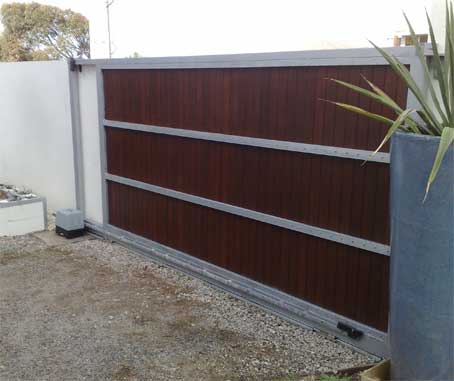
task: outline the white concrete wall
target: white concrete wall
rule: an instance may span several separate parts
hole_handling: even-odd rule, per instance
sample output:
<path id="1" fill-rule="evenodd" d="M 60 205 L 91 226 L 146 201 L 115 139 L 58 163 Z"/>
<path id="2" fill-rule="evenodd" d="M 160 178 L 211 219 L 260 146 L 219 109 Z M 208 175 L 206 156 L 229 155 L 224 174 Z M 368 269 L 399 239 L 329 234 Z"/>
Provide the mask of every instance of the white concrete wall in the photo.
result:
<path id="1" fill-rule="evenodd" d="M 445 40 L 446 20 L 446 5 L 445 0 L 432 0 L 432 6 L 430 9 L 430 16 L 434 31 L 435 37 L 437 41 L 439 48 L 440 52 L 444 51 Z"/>
<path id="2" fill-rule="evenodd" d="M 84 191 L 84 208 L 85 218 L 94 222 L 99 223 L 103 223 L 102 202 L 101 175 L 100 150 L 97 91 L 96 70 L 94 66 L 83 66 L 82 71 L 78 73 L 79 87 L 80 123 L 82 138 L 82 160 Z"/>
<path id="3" fill-rule="evenodd" d="M 47 198 L 49 209 L 70 208 L 76 207 L 71 116 L 69 93 L 68 65 L 65 61 L 43 62 L 0 63 L 0 183 L 9 183 L 29 188 L 39 195 Z"/>

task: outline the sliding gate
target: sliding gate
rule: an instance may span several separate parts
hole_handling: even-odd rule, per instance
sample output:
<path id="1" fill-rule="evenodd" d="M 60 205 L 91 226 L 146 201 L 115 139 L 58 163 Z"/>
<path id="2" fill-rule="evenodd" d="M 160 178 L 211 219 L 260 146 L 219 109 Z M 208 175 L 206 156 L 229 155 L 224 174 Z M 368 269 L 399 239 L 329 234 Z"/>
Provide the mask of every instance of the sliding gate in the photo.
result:
<path id="1" fill-rule="evenodd" d="M 379 104 L 335 84 L 326 78 L 337 78 L 364 86 L 363 76 L 372 81 L 405 107 L 407 102 L 407 89 L 371 48 L 357 50 L 226 56 L 97 61 L 104 176 L 103 180 L 106 227 L 110 234 L 178 267 L 190 272 L 291 319 L 329 332 L 356 346 L 377 354 L 386 354 L 389 264 L 389 147 L 362 165 L 384 136 L 386 126 L 337 108 L 325 100 L 335 100 L 354 104 L 377 113 L 392 115 Z M 405 63 L 412 65 L 415 57 L 413 49 L 394 49 Z"/>

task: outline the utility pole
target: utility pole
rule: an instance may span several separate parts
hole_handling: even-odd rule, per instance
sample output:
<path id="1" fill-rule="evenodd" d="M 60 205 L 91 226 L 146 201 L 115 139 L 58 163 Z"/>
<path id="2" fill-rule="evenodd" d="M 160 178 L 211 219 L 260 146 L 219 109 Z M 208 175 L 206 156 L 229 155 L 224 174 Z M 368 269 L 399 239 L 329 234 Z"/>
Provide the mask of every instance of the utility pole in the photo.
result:
<path id="1" fill-rule="evenodd" d="M 112 58 L 112 46 L 111 39 L 110 20 L 110 13 L 109 9 L 110 7 L 114 2 L 114 0 L 106 0 L 106 4 L 107 20 L 108 38 L 108 44 L 109 54 L 109 58 Z"/>

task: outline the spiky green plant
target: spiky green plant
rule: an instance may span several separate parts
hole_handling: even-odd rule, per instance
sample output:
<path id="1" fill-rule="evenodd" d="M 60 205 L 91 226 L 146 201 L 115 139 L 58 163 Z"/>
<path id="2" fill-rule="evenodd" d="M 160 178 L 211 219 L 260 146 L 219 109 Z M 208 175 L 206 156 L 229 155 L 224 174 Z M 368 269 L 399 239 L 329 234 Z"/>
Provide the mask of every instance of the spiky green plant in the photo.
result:
<path id="1" fill-rule="evenodd" d="M 403 109 L 389 96 L 381 89 L 363 77 L 371 90 L 366 89 L 337 79 L 331 79 L 336 83 L 373 99 L 392 109 L 396 115 L 394 120 L 352 105 L 339 102 L 331 102 L 342 108 L 385 123 L 390 126 L 388 131 L 381 143 L 373 154 L 377 153 L 396 131 L 401 131 L 416 134 L 439 136 L 440 141 L 437 153 L 427 183 L 424 201 L 429 191 L 430 187 L 435 179 L 447 150 L 452 144 L 454 140 L 454 20 L 453 5 L 446 0 L 446 17 L 445 48 L 444 57 L 439 52 L 431 20 L 426 10 L 426 14 L 433 51 L 433 67 L 439 83 L 434 82 L 422 47 L 408 18 L 404 13 L 417 55 L 422 65 L 426 83 L 428 87 L 429 99 L 426 98 L 424 93 L 410 73 L 406 66 L 400 62 L 397 58 L 372 42 L 371 43 L 380 53 L 398 75 L 405 83 L 418 101 L 421 109 Z M 419 115 L 420 119 L 412 117 L 415 114 Z M 437 86 L 439 91 L 437 96 Z"/>

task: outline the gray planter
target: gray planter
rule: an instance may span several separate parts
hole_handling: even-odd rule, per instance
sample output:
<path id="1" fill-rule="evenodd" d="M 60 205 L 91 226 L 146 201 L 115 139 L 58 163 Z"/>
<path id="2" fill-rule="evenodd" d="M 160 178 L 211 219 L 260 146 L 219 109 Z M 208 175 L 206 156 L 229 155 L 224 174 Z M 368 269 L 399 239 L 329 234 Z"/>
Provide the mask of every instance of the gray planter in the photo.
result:
<path id="1" fill-rule="evenodd" d="M 422 202 L 428 177 L 437 151 L 439 138 L 399 133 L 392 138 L 391 157 L 391 250 L 390 317 L 389 329 L 391 360 L 391 380 L 454 380 L 454 149 L 450 147 L 424 205 Z"/>

